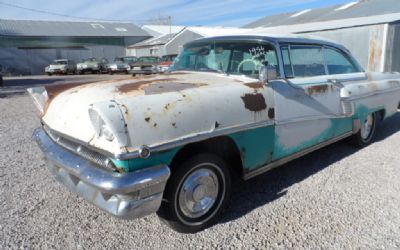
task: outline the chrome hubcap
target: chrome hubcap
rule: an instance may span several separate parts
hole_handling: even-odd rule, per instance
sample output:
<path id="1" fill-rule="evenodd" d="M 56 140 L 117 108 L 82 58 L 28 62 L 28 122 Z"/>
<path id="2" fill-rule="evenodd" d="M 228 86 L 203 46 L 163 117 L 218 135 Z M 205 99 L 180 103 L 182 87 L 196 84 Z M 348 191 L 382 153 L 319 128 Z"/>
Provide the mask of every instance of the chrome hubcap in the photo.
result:
<path id="1" fill-rule="evenodd" d="M 182 185 L 179 195 L 179 203 L 180 209 L 184 215 L 190 218 L 198 218 L 202 216 L 208 212 L 212 208 L 216 201 L 218 195 L 219 189 L 219 184 L 218 179 L 215 173 L 209 169 L 201 168 L 191 173 L 187 176 Z"/>
<path id="2" fill-rule="evenodd" d="M 369 114 L 367 118 L 361 128 L 361 135 L 362 139 L 367 140 L 368 140 L 371 134 L 373 127 L 374 119 L 372 114 Z"/>

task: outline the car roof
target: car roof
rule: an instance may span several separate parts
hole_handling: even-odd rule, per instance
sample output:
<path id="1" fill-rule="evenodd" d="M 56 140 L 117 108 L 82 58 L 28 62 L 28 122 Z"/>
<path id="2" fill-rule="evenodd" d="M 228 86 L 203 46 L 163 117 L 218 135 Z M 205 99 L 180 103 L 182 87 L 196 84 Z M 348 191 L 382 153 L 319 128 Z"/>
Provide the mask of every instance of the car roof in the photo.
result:
<path id="1" fill-rule="evenodd" d="M 348 50 L 342 45 L 330 40 L 320 38 L 315 36 L 307 35 L 296 35 L 266 34 L 259 35 L 255 34 L 239 34 L 241 35 L 225 36 L 217 36 L 197 39 L 186 44 L 187 45 L 193 44 L 210 41 L 219 41 L 217 40 L 223 41 L 227 40 L 242 41 L 264 41 L 272 43 L 281 43 L 279 44 L 288 43 L 305 44 L 324 45 L 339 48 L 348 52 Z"/>

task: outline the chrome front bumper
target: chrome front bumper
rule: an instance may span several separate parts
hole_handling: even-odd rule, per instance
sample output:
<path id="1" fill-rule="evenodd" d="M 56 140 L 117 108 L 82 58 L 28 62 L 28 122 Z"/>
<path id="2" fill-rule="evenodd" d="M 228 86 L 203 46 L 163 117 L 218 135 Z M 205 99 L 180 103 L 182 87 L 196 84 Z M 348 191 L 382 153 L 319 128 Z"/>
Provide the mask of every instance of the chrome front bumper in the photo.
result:
<path id="1" fill-rule="evenodd" d="M 160 206 L 165 186 L 170 174 L 169 166 L 162 165 L 124 174 L 108 171 L 101 168 L 53 142 L 42 128 L 38 128 L 34 132 L 33 136 L 43 152 L 48 163 L 48 167 L 57 180 L 66 186 L 72 191 L 78 194 L 88 201 L 111 214 L 117 217 L 125 219 L 132 219 L 142 217 L 148 215 L 157 211 Z"/>

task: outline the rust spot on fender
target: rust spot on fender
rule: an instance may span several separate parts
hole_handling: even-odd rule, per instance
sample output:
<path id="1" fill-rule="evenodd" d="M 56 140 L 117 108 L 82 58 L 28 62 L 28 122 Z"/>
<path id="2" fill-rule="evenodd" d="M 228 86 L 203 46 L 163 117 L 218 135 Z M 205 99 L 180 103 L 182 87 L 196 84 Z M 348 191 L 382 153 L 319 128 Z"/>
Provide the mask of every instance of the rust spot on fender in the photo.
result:
<path id="1" fill-rule="evenodd" d="M 45 88 L 47 92 L 49 99 L 52 99 L 59 94 L 65 91 L 82 85 L 88 84 L 90 83 L 68 83 L 66 84 L 47 85 L 46 84 Z"/>
<path id="2" fill-rule="evenodd" d="M 165 73 L 165 75 L 186 75 L 190 73 L 182 72 L 168 72 L 170 73 Z"/>
<path id="3" fill-rule="evenodd" d="M 47 112 L 48 108 L 53 99 L 58 95 L 63 92 L 76 87 L 89 84 L 90 83 L 86 82 L 84 83 L 69 83 L 63 84 L 47 85 L 44 87 L 47 93 L 49 99 L 48 100 L 45 105 L 44 110 L 43 117 Z M 78 91 L 73 91 L 76 92 Z"/>
<path id="4" fill-rule="evenodd" d="M 151 121 L 150 120 L 150 117 L 146 117 L 145 120 L 147 122 Z"/>
<path id="5" fill-rule="evenodd" d="M 264 88 L 264 84 L 260 82 L 253 82 L 251 83 L 247 83 L 243 85 L 247 85 L 245 86 L 255 89 Z"/>
<path id="6" fill-rule="evenodd" d="M 134 91 L 140 90 L 141 87 L 148 84 L 163 82 L 170 81 L 174 81 L 177 79 L 171 78 L 164 78 L 166 79 L 161 79 L 147 80 L 137 81 L 129 83 L 127 83 L 117 87 L 118 91 L 122 93 L 128 93 Z"/>
<path id="7" fill-rule="evenodd" d="M 151 95 L 164 93 L 171 92 L 178 92 L 187 89 L 192 88 L 196 88 L 208 85 L 204 83 L 194 83 L 174 82 L 169 82 L 167 83 L 157 83 L 151 84 L 145 87 L 144 90 L 146 95 Z"/>
<path id="8" fill-rule="evenodd" d="M 252 93 L 250 94 L 246 94 L 240 98 L 243 100 L 243 101 L 245 105 L 245 108 L 249 110 L 254 112 L 258 112 L 266 109 L 267 108 L 266 101 L 264 97 L 261 93 Z"/>
<path id="9" fill-rule="evenodd" d="M 269 108 L 268 112 L 268 116 L 270 119 L 274 119 L 275 117 L 275 112 L 274 108 Z"/>
<path id="10" fill-rule="evenodd" d="M 312 86 L 308 88 L 307 89 L 308 94 L 310 95 L 326 93 L 328 91 L 329 85 L 325 84 L 323 85 L 318 85 Z"/>

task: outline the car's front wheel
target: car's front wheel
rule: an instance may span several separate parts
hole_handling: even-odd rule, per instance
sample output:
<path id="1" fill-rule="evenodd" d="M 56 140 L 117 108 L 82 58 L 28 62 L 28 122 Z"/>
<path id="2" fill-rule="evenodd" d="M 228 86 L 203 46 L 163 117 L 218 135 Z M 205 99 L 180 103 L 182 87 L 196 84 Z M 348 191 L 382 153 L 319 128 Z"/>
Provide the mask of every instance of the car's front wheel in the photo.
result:
<path id="1" fill-rule="evenodd" d="M 161 217 L 161 219 L 176 231 L 184 233 L 194 233 L 210 226 L 216 221 L 224 209 L 229 199 L 230 193 L 231 178 L 229 168 L 226 162 L 215 154 L 199 154 L 185 161 L 171 171 L 173 172 L 164 192 L 164 198 L 161 206 L 157 214 Z"/>

